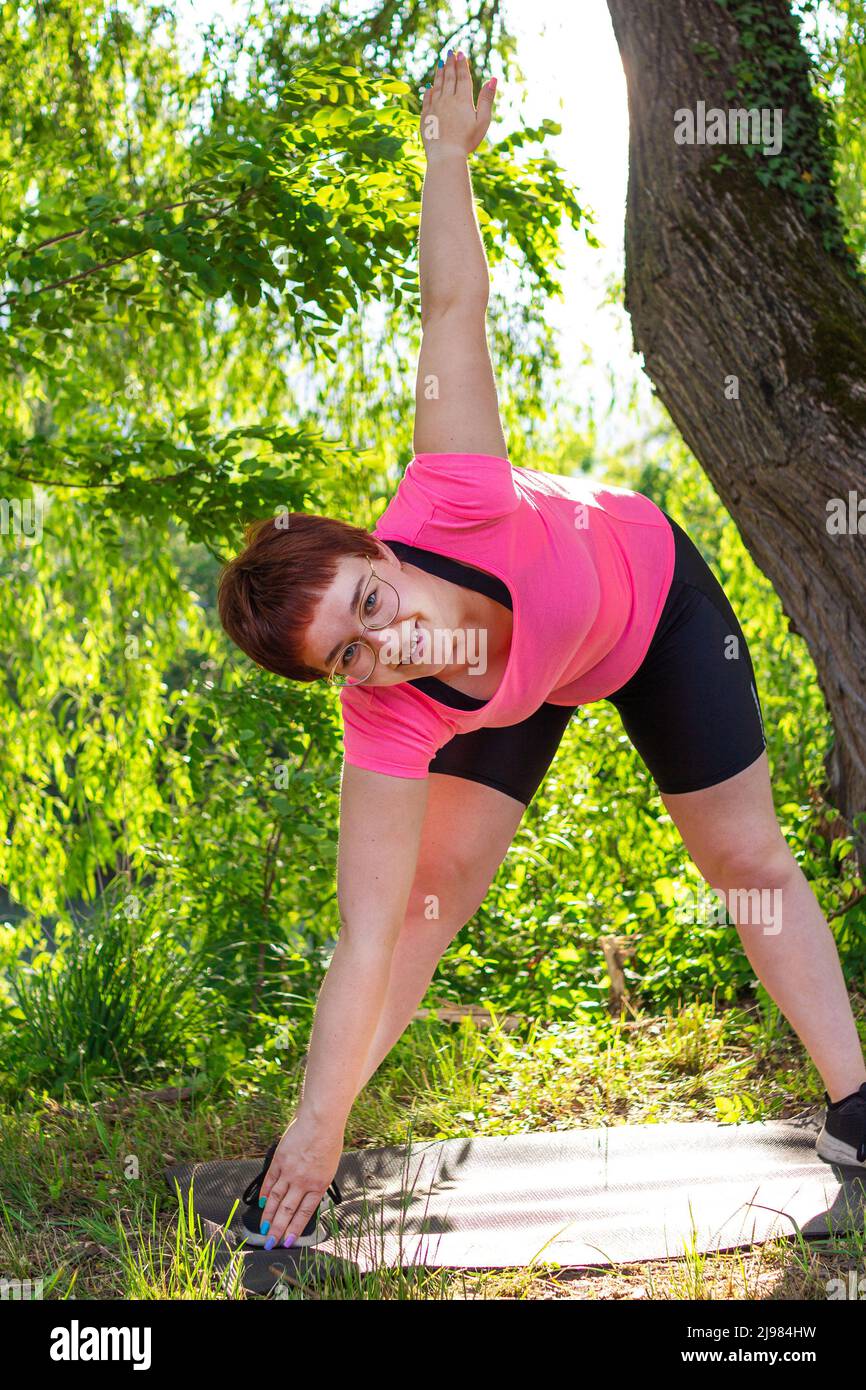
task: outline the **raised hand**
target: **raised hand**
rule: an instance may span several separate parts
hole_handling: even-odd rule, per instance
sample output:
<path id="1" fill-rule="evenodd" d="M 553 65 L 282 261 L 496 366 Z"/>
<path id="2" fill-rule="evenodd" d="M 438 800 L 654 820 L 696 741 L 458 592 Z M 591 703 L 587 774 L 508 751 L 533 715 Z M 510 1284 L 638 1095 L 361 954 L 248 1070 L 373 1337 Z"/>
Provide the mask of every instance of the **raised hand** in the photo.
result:
<path id="1" fill-rule="evenodd" d="M 459 49 L 456 54 L 450 53 L 443 67 L 437 69 L 433 83 L 426 89 L 422 103 L 420 126 L 428 162 L 440 153 L 459 151 L 465 156 L 477 148 L 487 132 L 490 122 L 496 86 L 495 77 L 485 83 L 479 92 L 477 110 L 473 100 L 472 80 L 468 58 Z"/>

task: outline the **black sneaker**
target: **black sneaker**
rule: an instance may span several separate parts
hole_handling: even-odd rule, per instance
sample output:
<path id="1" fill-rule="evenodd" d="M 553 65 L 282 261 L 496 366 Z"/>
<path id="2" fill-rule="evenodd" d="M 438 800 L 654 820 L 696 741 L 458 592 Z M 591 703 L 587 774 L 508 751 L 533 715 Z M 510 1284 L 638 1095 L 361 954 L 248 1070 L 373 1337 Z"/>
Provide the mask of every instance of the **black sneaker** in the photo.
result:
<path id="1" fill-rule="evenodd" d="M 260 1226 L 263 1210 L 259 1205 L 262 1184 L 267 1173 L 279 1142 L 271 1144 L 266 1154 L 260 1172 L 248 1185 L 243 1194 L 244 1208 L 240 1219 L 246 1246 L 264 1247 L 270 1233 L 261 1234 Z M 315 1244 L 328 1237 L 329 1232 L 320 1224 L 319 1217 L 323 1203 L 321 1202 L 311 1217 L 302 1233 L 298 1235 L 290 1248 Z M 337 1184 L 334 1180 L 327 1189 L 331 1206 L 343 1200 Z"/>
<path id="2" fill-rule="evenodd" d="M 823 1092 L 827 1108 L 824 1123 L 816 1142 L 816 1151 L 821 1160 L 845 1166 L 866 1166 L 866 1081 L 856 1092 L 834 1104 L 830 1102 L 828 1092 Z"/>

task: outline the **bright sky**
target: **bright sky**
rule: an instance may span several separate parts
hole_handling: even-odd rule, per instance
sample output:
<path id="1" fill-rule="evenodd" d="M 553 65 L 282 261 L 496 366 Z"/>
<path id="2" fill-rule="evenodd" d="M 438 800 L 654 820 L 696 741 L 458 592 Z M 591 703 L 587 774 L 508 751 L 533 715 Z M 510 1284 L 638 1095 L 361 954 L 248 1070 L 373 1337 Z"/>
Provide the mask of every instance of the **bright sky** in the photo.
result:
<path id="1" fill-rule="evenodd" d="M 628 168 L 628 117 L 625 79 L 605 0 L 507 0 L 509 26 L 517 36 L 517 55 L 526 78 L 526 90 L 501 93 L 527 125 L 548 117 L 562 124 L 562 135 L 550 140 L 550 149 L 578 191 L 580 205 L 591 208 L 596 219 L 594 230 L 602 249 L 590 248 L 581 235 L 564 228 L 564 301 L 550 304 L 550 314 L 559 332 L 565 390 L 578 405 L 592 407 L 599 427 L 599 442 L 613 445 L 633 435 L 636 423 L 626 419 L 622 405 L 607 418 L 611 403 L 610 375 L 615 377 L 620 404 L 635 384 L 646 407 L 651 399 L 649 385 L 631 348 L 630 322 L 620 304 L 604 305 L 610 281 L 623 275 L 623 234 Z M 588 348 L 593 365 L 582 365 Z"/>

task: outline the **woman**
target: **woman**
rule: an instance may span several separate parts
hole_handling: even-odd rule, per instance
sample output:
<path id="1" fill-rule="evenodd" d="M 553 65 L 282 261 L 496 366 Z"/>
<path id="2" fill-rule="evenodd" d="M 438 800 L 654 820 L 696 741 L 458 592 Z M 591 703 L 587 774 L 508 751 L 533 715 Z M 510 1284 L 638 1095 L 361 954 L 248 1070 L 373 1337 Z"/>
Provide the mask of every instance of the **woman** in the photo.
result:
<path id="1" fill-rule="evenodd" d="M 743 632 L 718 582 L 686 534 L 646 496 L 509 464 L 486 339 L 488 270 L 475 218 L 467 159 L 489 128 L 495 81 L 482 86 L 475 110 L 468 61 L 449 52 L 422 102 L 421 131 L 427 157 L 419 247 L 423 339 L 417 373 L 414 457 L 374 534 L 332 519 L 293 514 L 287 527 L 266 519 L 250 529 L 247 548 L 221 576 L 220 614 L 228 634 L 261 666 L 294 679 L 340 681 L 345 743 L 337 880 L 342 929 L 319 997 L 299 1109 L 247 1198 L 262 1205 L 266 1245 L 304 1239 L 340 1160 L 345 1123 L 355 1098 L 406 1027 L 424 995 L 444 949 L 481 903 L 576 706 L 605 697 L 614 703 L 697 867 L 714 889 L 723 891 L 755 973 L 796 1030 L 827 1086 L 828 1111 L 818 1150 L 827 1161 L 866 1163 L 866 1069 L 831 931 L 776 822 L 754 673 Z M 774 909 L 756 922 L 755 900 Z"/>

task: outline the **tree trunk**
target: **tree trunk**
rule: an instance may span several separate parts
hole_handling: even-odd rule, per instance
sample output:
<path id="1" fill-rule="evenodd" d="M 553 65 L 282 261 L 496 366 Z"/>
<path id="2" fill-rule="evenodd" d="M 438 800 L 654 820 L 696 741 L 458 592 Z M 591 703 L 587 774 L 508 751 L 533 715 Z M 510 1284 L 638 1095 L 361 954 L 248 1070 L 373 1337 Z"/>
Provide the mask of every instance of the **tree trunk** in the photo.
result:
<path id="1" fill-rule="evenodd" d="M 809 646 L 835 729 L 835 745 L 827 759 L 828 793 L 848 824 L 866 808 L 866 292 L 845 244 L 827 170 L 819 112 L 808 87 L 808 62 L 786 2 L 773 0 L 747 6 L 730 0 L 607 0 L 627 79 L 630 120 L 630 161 L 626 226 L 626 306 L 631 316 L 634 340 L 658 395 L 731 514 L 754 560 L 775 586 L 791 627 Z M 774 157 L 738 144 L 676 143 L 676 111 L 760 107 L 753 93 L 766 93 L 771 107 L 782 110 L 783 150 Z M 831 533 L 832 498 L 853 509 L 854 529 Z M 861 863 L 866 833 L 858 834 Z"/>

